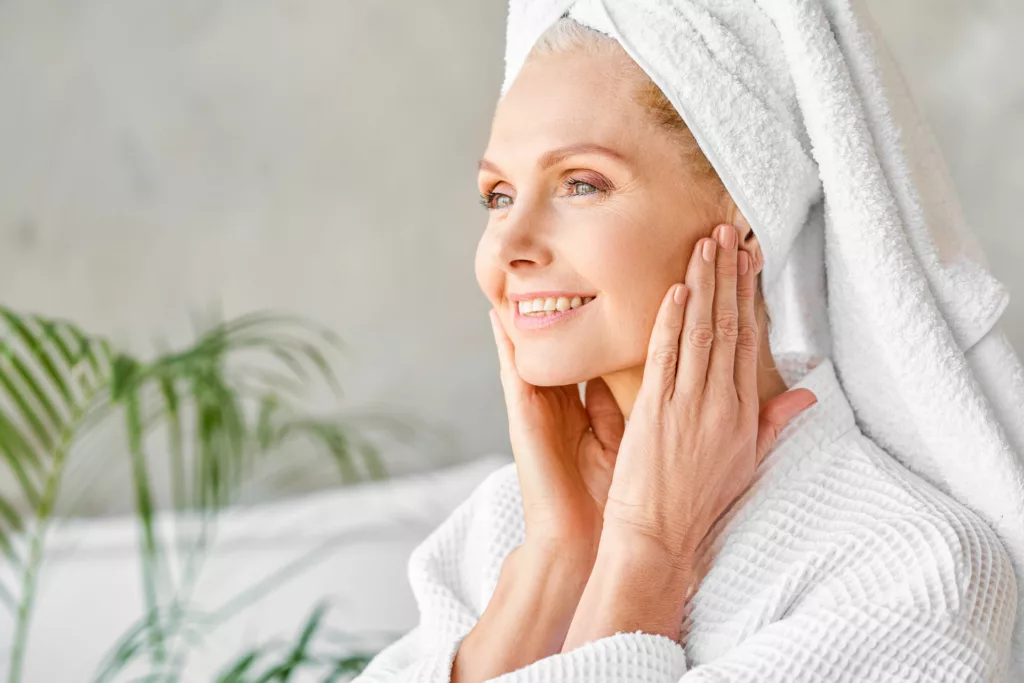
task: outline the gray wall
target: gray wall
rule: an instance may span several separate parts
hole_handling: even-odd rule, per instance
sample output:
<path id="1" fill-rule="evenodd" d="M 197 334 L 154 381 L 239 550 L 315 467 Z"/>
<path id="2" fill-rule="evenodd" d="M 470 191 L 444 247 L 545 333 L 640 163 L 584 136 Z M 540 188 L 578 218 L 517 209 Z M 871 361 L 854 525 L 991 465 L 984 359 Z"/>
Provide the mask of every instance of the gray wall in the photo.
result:
<path id="1" fill-rule="evenodd" d="M 213 306 L 227 315 L 268 307 L 310 314 L 339 331 L 352 349 L 341 369 L 347 405 L 386 404 L 452 430 L 454 444 L 390 452 L 395 472 L 426 468 L 508 447 L 486 301 L 473 280 L 473 252 L 486 215 L 476 202 L 475 164 L 484 146 L 502 75 L 505 3 L 474 0 L 232 0 L 95 0 L 5 0 L 0 12 L 0 301 L 21 309 L 68 317 L 140 350 L 159 337 L 180 341 L 189 335 L 191 312 Z M 1024 63 L 1024 4 L 1008 1 L 872 0 L 874 9 L 940 137 L 967 210 L 990 254 L 993 268 L 1015 295 L 1006 319 L 1017 348 L 1024 349 L 1024 270 L 1013 263 L 1024 257 L 1024 238 L 1015 201 L 1024 193 L 1024 82 L 1011 65 Z M 98 458 L 85 461 L 71 484 L 82 512 L 118 509 L 125 501 L 113 493 L 122 475 Z M 298 490 L 329 481 L 311 471 L 294 479 L 265 486 L 260 496 Z"/>

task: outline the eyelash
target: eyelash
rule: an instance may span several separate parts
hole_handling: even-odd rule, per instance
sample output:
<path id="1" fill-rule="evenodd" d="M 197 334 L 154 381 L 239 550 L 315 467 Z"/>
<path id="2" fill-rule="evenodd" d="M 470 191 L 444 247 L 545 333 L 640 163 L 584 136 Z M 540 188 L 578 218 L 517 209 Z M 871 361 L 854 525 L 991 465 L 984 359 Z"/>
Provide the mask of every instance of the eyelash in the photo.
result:
<path id="1" fill-rule="evenodd" d="M 585 184 L 595 188 L 595 192 L 576 195 L 574 196 L 584 196 L 605 191 L 593 183 L 579 178 L 569 177 L 561 185 L 569 191 L 577 184 Z M 498 196 L 508 196 L 501 193 L 492 192 L 479 194 L 479 201 L 482 206 L 489 211 L 499 210 L 493 206 L 494 198 Z"/>

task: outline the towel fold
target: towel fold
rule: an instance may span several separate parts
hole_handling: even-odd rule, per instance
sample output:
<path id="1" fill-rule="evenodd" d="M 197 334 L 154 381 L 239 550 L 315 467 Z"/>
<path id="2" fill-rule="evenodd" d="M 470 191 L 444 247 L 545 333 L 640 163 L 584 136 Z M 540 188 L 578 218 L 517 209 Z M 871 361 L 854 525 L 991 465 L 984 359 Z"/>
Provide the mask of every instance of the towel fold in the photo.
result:
<path id="1" fill-rule="evenodd" d="M 510 0 L 506 49 L 505 95 L 539 35 L 563 14 L 615 38 L 676 107 L 756 234 L 765 256 L 762 286 L 772 323 L 770 343 L 773 353 L 815 353 L 830 357 L 862 431 L 908 468 L 983 516 L 999 535 L 1013 559 L 1019 587 L 1011 680 L 1024 680 L 1024 368 L 997 324 L 1010 299 L 1005 287 L 989 272 L 984 255 L 965 221 L 940 152 L 872 18 L 859 0 Z"/>

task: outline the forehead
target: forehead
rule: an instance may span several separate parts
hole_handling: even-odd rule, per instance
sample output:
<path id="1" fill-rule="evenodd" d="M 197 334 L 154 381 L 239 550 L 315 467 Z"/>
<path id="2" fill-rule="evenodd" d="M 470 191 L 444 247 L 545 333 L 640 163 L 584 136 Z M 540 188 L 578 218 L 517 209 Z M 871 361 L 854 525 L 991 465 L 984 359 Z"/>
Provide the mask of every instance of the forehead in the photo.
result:
<path id="1" fill-rule="evenodd" d="M 637 102 L 637 93 L 640 83 L 639 71 L 622 50 L 617 53 L 594 55 L 577 52 L 531 57 L 523 67 L 505 96 L 497 103 L 487 153 L 496 155 L 547 148 L 558 142 L 582 138 L 595 142 L 627 148 L 642 146 L 649 128 L 646 114 Z"/>

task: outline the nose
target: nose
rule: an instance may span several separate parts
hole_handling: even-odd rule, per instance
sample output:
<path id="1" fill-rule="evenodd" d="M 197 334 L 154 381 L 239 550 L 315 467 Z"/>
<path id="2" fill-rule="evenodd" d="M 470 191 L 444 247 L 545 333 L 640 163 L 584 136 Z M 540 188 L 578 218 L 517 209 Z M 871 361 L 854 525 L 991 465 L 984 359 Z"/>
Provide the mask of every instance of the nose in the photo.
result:
<path id="1" fill-rule="evenodd" d="M 525 210 L 514 216 L 509 216 L 492 230 L 492 253 L 499 267 L 510 273 L 522 273 L 532 269 L 543 268 L 551 263 L 553 255 L 547 236 L 542 218 L 537 214 L 530 214 Z"/>

